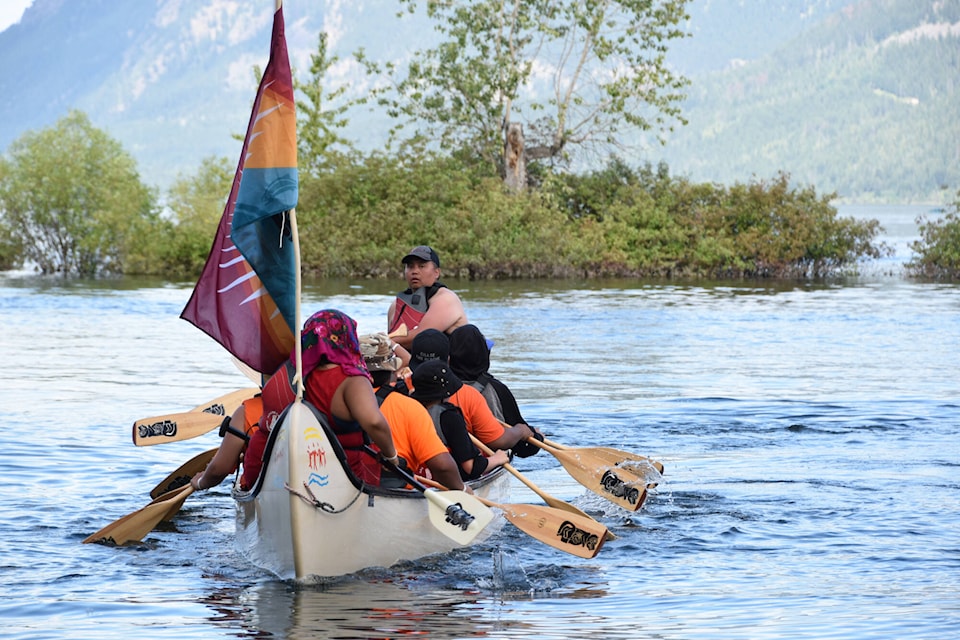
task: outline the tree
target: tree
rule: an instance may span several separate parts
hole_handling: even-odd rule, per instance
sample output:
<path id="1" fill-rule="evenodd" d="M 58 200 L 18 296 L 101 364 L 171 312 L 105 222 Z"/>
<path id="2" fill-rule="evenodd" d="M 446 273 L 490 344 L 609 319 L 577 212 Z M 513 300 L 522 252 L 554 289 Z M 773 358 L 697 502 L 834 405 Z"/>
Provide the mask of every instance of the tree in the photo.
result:
<path id="1" fill-rule="evenodd" d="M 686 0 L 427 0 L 426 15 L 435 21 L 442 40 L 437 47 L 416 51 L 403 77 L 379 93 L 378 99 L 391 115 L 418 124 L 421 135 L 434 139 L 444 148 L 457 151 L 467 149 L 506 178 L 509 161 L 547 160 L 569 160 L 575 148 L 583 151 L 627 147 L 629 134 L 656 130 L 658 139 L 672 128 L 672 120 L 683 122 L 679 106 L 687 79 L 673 73 L 664 63 L 668 41 L 687 35 L 677 26 L 687 19 Z M 361 50 L 357 56 L 370 73 L 396 77 L 399 70 L 393 62 L 382 66 L 366 58 Z M 412 14 L 422 2 L 401 0 Z M 512 169 L 522 173 L 522 165 Z"/>
<path id="2" fill-rule="evenodd" d="M 294 78 L 294 86 L 304 97 L 296 101 L 298 117 L 298 150 L 300 170 L 315 175 L 329 168 L 329 152 L 337 145 L 349 147 L 349 142 L 335 132 L 348 124 L 345 114 L 356 101 L 347 101 L 342 99 L 348 88 L 346 85 L 330 92 L 324 91 L 324 79 L 330 68 L 340 60 L 337 56 L 329 57 L 327 53 L 328 35 L 324 32 L 320 32 L 317 53 L 311 55 L 310 77 L 305 83 Z M 336 106 L 330 106 L 340 101 Z"/>
<path id="3" fill-rule="evenodd" d="M 0 271 L 7 270 L 19 267 L 23 265 L 23 251 L 22 240 L 13 228 L 7 217 L 0 208 Z M 4 182 L 4 175 L 10 168 L 0 161 L 0 185 Z"/>
<path id="4" fill-rule="evenodd" d="M 135 162 L 116 140 L 92 125 L 84 112 L 72 111 L 50 128 L 25 134 L 11 144 L 6 158 L 0 161 L 0 206 L 5 223 L 22 245 L 22 257 L 44 273 L 93 275 L 102 272 L 123 273 L 127 257 L 132 254 L 144 255 L 150 227 L 156 223 L 155 194 L 140 181 Z"/>
<path id="5" fill-rule="evenodd" d="M 169 230 L 158 241 L 159 260 L 156 267 L 164 273 L 183 275 L 199 275 L 205 263 L 232 185 L 235 169 L 226 157 L 207 157 L 202 162 L 198 172 L 192 175 L 180 175 L 169 190 L 167 204 L 173 215 Z"/>
<path id="6" fill-rule="evenodd" d="M 918 216 L 917 221 L 920 234 L 920 239 L 911 243 L 911 248 L 916 254 L 906 266 L 909 274 L 915 277 L 925 277 L 948 280 L 960 280 L 960 191 L 958 191 L 954 202 L 941 210 L 940 219 L 931 219 L 927 216 Z"/>
<path id="7" fill-rule="evenodd" d="M 205 238 L 210 241 L 214 236 L 224 209 L 226 199 L 231 189 L 235 168 L 227 158 L 211 156 L 203 159 L 196 175 L 181 174 L 169 189 L 167 203 L 174 216 L 177 227 Z"/>

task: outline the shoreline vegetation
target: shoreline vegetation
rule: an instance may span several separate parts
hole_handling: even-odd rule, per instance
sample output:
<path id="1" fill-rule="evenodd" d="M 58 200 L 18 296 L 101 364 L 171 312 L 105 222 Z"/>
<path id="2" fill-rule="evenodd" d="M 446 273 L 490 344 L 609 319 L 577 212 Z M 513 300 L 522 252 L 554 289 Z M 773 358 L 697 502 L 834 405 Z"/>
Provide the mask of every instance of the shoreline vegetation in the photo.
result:
<path id="1" fill-rule="evenodd" d="M 792 185 L 789 174 L 726 185 L 697 183 L 671 175 L 666 164 L 631 166 L 615 157 L 602 169 L 576 175 L 540 167 L 521 192 L 508 191 L 499 177 L 467 159 L 408 148 L 398 153 L 330 153 L 300 173 L 300 196 L 297 213 L 304 276 L 327 278 L 395 278 L 397 257 L 418 244 L 432 244 L 441 254 L 446 279 L 599 278 L 819 279 L 857 274 L 859 264 L 892 254 L 892 248 L 879 241 L 880 222 L 838 216 L 835 194 L 818 194 L 814 187 Z M 174 279 L 196 279 L 204 265 L 235 169 L 226 158 L 207 158 L 194 176 L 182 176 L 169 190 L 162 209 L 157 192 L 142 183 L 130 155 L 79 112 L 73 112 L 51 128 L 23 135 L 0 161 L 0 269 L 35 264 L 40 272 L 70 275 L 157 275 Z M 941 218 L 918 220 L 922 238 L 911 246 L 917 257 L 907 265 L 907 276 L 940 279 L 960 278 L 960 192 Z"/>

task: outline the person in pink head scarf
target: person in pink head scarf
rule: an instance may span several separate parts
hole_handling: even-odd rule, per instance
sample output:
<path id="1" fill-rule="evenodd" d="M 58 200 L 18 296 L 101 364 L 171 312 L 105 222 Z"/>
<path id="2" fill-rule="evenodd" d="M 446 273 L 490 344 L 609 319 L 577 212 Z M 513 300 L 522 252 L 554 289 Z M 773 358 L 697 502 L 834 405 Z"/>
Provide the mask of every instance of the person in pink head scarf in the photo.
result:
<path id="1" fill-rule="evenodd" d="M 305 398 L 327 417 L 330 425 L 344 449 L 351 469 L 358 478 L 370 484 L 379 484 L 381 465 L 363 450 L 364 444 L 374 443 L 384 458 L 396 464 L 398 459 L 388 423 L 380 410 L 360 348 L 355 321 L 340 310 L 328 309 L 316 313 L 307 320 L 301 333 L 303 372 L 305 383 Z"/>

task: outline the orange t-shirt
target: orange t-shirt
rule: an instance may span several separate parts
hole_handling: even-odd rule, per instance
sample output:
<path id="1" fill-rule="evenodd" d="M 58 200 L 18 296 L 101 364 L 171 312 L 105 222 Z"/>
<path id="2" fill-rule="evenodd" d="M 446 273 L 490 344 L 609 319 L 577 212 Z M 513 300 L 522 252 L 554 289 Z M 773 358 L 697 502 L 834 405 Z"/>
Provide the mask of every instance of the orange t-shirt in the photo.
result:
<path id="1" fill-rule="evenodd" d="M 409 469 L 424 476 L 427 461 L 436 456 L 450 452 L 438 435 L 431 416 L 420 402 L 401 393 L 395 392 L 388 394 L 380 408 L 389 425 L 397 453 L 407 461 Z"/>
<path id="2" fill-rule="evenodd" d="M 467 384 L 463 384 L 461 388 L 446 400 L 461 409 L 467 424 L 468 431 L 486 445 L 502 436 L 505 430 L 499 420 L 495 417 L 481 392 Z"/>

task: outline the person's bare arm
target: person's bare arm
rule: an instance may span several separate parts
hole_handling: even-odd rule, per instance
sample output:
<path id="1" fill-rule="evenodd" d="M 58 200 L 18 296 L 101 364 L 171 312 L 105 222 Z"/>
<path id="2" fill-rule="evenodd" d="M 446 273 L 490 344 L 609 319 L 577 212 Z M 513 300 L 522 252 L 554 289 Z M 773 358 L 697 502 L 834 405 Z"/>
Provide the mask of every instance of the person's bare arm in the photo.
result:
<path id="1" fill-rule="evenodd" d="M 487 456 L 488 463 L 487 472 L 488 473 L 496 467 L 509 463 L 509 456 L 506 451 L 497 449 L 492 456 Z"/>
<path id="2" fill-rule="evenodd" d="M 198 473 L 190 480 L 195 489 L 202 490 L 211 488 L 218 485 L 231 473 L 237 468 L 241 454 L 246 443 L 242 438 L 227 431 L 224 436 L 220 446 L 204 471 Z M 245 411 L 242 405 L 231 415 L 231 423 L 238 426 L 241 432 L 245 421 Z"/>
<path id="3" fill-rule="evenodd" d="M 434 479 L 448 489 L 457 490 L 464 490 L 465 486 L 461 479 L 456 462 L 449 453 L 443 453 L 435 456 L 426 461 L 426 465 Z"/>
<path id="4" fill-rule="evenodd" d="M 406 367 L 408 367 L 410 362 L 411 356 L 410 352 L 405 348 L 394 340 L 392 341 L 395 343 L 394 354 L 401 358 L 402 365 L 400 368 L 401 370 Z"/>
<path id="5" fill-rule="evenodd" d="M 509 449 L 525 438 L 531 436 L 534 429 L 528 425 L 522 424 L 518 424 L 513 426 L 508 426 L 504 425 L 504 433 L 494 441 L 486 443 L 491 449 Z"/>
<path id="6" fill-rule="evenodd" d="M 394 341 L 409 350 L 416 335 L 427 329 L 435 329 L 447 333 L 455 328 L 467 323 L 466 313 L 458 295 L 449 289 L 441 288 L 430 300 L 430 305 L 417 327 L 408 327 L 408 335 L 395 338 Z M 392 306 L 389 318 L 393 317 L 394 310 Z"/>
<path id="7" fill-rule="evenodd" d="M 395 297 L 389 307 L 387 317 L 387 331 L 389 332 L 393 326 L 395 313 L 396 313 L 396 307 L 397 301 Z"/>
<path id="8" fill-rule="evenodd" d="M 356 420 L 377 446 L 385 458 L 394 458 L 397 454 L 387 420 L 380 411 L 376 398 L 369 380 L 362 376 L 350 376 L 343 383 L 343 401 L 346 406 L 347 412 L 352 419 Z"/>

